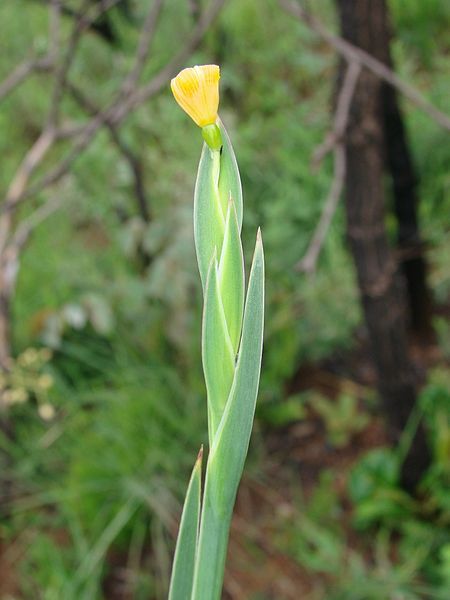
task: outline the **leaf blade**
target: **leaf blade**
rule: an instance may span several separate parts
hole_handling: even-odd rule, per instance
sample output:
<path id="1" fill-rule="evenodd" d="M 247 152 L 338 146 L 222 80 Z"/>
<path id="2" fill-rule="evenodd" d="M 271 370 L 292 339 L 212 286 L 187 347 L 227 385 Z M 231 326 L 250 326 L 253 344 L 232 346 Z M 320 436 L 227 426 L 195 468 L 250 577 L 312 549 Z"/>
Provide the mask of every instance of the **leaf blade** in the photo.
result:
<path id="1" fill-rule="evenodd" d="M 213 151 L 204 143 L 199 164 L 194 193 L 194 236 L 198 265 L 203 288 L 205 290 L 210 262 L 215 250 L 220 254 L 224 235 L 225 220 L 219 196 L 218 183 L 221 157 L 218 151 Z"/>
<path id="2" fill-rule="evenodd" d="M 224 239 L 219 265 L 219 286 L 228 330 L 234 353 L 236 356 L 239 345 L 241 334 L 244 305 L 245 282 L 244 265 L 244 260 L 242 246 L 234 201 L 230 199 L 228 207 Z"/>
<path id="3" fill-rule="evenodd" d="M 233 505 L 248 449 L 256 404 L 261 366 L 263 339 L 264 315 L 264 257 L 261 237 L 258 233 L 250 276 L 243 321 L 242 338 L 233 383 L 221 421 L 212 445 L 208 462 L 207 475 L 211 481 L 210 491 L 215 496 L 213 504 L 219 510 Z"/>
<path id="4" fill-rule="evenodd" d="M 193 584 L 195 561 L 197 550 L 200 514 L 201 492 L 201 472 L 203 448 L 201 448 L 194 466 L 187 489 L 176 546 L 173 564 L 168 600 L 185 600 L 190 597 Z"/>
<path id="5" fill-rule="evenodd" d="M 233 380 L 235 366 L 233 349 L 229 335 L 219 287 L 217 263 L 215 252 L 209 270 L 205 293 L 202 333 L 202 360 L 207 392 L 210 444 L 219 425 Z"/>
<path id="6" fill-rule="evenodd" d="M 258 387 L 262 352 L 262 341 L 264 314 L 264 263 L 262 243 L 258 236 L 249 282 L 243 324 L 241 347 L 232 388 L 217 432 L 213 441 L 208 460 L 193 588 L 191 600 L 219 600 L 221 594 L 231 518 L 236 494 L 247 452 L 252 427 Z"/>
<path id="7" fill-rule="evenodd" d="M 239 233 L 242 229 L 243 211 L 243 198 L 241 180 L 237 162 L 233 147 L 225 127 L 219 118 L 217 123 L 221 131 L 223 145 L 221 157 L 220 173 L 218 185 L 224 214 L 226 214 L 227 206 L 230 197 L 234 199 L 239 229 Z"/>

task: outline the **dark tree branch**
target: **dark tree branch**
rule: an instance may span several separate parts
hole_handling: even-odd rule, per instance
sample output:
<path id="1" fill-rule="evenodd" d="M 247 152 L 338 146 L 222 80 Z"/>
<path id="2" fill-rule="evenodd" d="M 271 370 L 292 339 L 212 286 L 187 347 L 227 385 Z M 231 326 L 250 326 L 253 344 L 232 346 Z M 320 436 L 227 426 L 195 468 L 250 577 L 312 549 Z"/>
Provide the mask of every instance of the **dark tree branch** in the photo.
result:
<path id="1" fill-rule="evenodd" d="M 146 222 L 151 221 L 151 216 L 145 190 L 144 176 L 142 166 L 142 162 L 122 138 L 117 126 L 109 120 L 105 124 L 110 134 L 112 140 L 128 164 L 132 173 L 134 182 L 134 192 L 140 217 Z M 67 86 L 76 102 L 91 116 L 96 115 L 99 111 L 98 107 L 89 99 L 73 83 L 68 82 Z"/>

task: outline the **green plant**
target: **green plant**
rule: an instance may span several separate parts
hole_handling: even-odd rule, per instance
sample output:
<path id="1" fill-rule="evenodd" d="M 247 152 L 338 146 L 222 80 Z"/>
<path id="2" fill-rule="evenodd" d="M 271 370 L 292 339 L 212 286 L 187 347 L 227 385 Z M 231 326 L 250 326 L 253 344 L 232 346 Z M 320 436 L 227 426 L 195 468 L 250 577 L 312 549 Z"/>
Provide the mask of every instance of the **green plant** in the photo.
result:
<path id="1" fill-rule="evenodd" d="M 199 397 L 186 391 L 186 386 L 172 369 L 152 363 L 152 359 L 138 362 L 131 348 L 123 348 L 123 354 L 114 356 L 114 365 L 108 366 L 108 385 L 80 391 L 68 387 L 64 389 L 72 404 L 62 407 L 50 425 L 37 417 L 31 405 L 24 405 L 16 429 L 16 441 L 1 446 L 14 460 L 14 470 L 3 472 L 7 477 L 14 476 L 17 499 L 11 507 L 10 530 L 13 541 L 17 532 L 26 532 L 27 551 L 20 562 L 21 592 L 25 598 L 32 597 L 35 589 L 46 591 L 42 598 L 103 598 L 101 587 L 107 584 L 114 569 L 109 557 L 120 557 L 128 566 L 122 582 L 134 593 L 133 598 L 163 600 L 167 595 L 173 529 L 184 490 L 181 474 L 188 471 L 191 462 L 189 457 L 195 448 L 193 441 L 204 434 Z M 62 386 L 60 379 L 55 378 L 55 387 Z M 59 558 L 52 563 L 52 554 Z M 57 391 L 63 395 L 64 388 Z"/>
<path id="2" fill-rule="evenodd" d="M 328 471 L 323 473 L 312 494 L 306 501 L 302 493 L 300 504 L 292 514 L 278 526 L 278 542 L 309 574 L 308 579 L 315 582 L 314 591 L 311 597 L 330 600 L 374 600 L 402 598 L 410 600 L 445 600 L 448 594 L 448 550 L 449 536 L 444 527 L 422 520 L 410 510 L 397 511 L 396 519 L 385 518 L 379 513 L 378 527 L 371 526 L 370 534 L 355 531 L 345 517 L 347 506 L 342 504 L 338 481 L 342 475 L 338 472 Z M 373 475 L 361 483 L 361 498 L 367 498 L 371 493 L 375 496 L 373 502 L 380 501 L 383 505 L 383 496 L 374 494 L 375 485 L 383 486 L 382 463 L 384 458 L 387 472 L 386 480 L 393 481 L 396 470 L 385 453 L 380 453 L 375 458 L 371 458 L 366 468 Z M 354 510 L 358 509 L 359 499 L 355 499 Z"/>
<path id="3" fill-rule="evenodd" d="M 430 380 L 427 386 L 423 390 L 420 397 L 420 406 L 424 414 L 424 417 L 431 432 L 430 439 L 435 463 L 440 466 L 450 474 L 450 415 L 449 411 L 450 403 L 450 378 L 447 371 L 441 369 L 433 371 L 430 375 Z"/>
<path id="4" fill-rule="evenodd" d="M 258 419 L 270 426 L 277 427 L 282 427 L 303 419 L 306 417 L 307 413 L 305 405 L 305 395 L 298 393 L 300 394 L 294 394 L 288 397 L 281 402 L 276 401 L 260 404 L 257 413 Z"/>
<path id="5" fill-rule="evenodd" d="M 313 394 L 309 403 L 312 409 L 320 415 L 324 423 L 329 441 L 334 446 L 338 448 L 345 446 L 351 440 L 352 436 L 360 432 L 366 428 L 369 422 L 369 418 L 368 414 L 359 410 L 358 403 L 358 399 L 354 395 L 347 393 L 341 393 L 336 399 L 329 399 L 322 395 L 318 394 Z"/>
<path id="6" fill-rule="evenodd" d="M 264 311 L 264 263 L 261 237 L 258 233 L 244 307 L 245 280 L 242 244 L 240 239 L 243 211 L 241 183 L 235 156 L 226 130 L 217 116 L 219 67 L 210 65 L 183 70 L 172 82 L 172 90 L 178 102 L 201 128 L 205 141 L 199 165 L 194 202 L 194 232 L 197 258 L 204 295 L 202 334 L 202 357 L 207 393 L 208 430 L 210 448 L 206 469 L 205 489 L 202 500 L 200 490 L 202 452 L 195 465 L 187 493 L 175 553 L 169 596 L 170 600 L 217 600 L 221 594 L 230 524 L 234 503 L 248 448 L 254 416 L 261 364 Z"/>
<path id="7" fill-rule="evenodd" d="M 397 35 L 407 48 L 408 52 L 417 56 L 428 69 L 431 65 L 441 37 L 444 45 L 448 47 L 446 36 L 447 28 L 450 23 L 450 10 L 448 4 L 445 0 L 429 0 L 425 2 L 418 0 L 410 0 L 406 3 L 401 0 L 390 0 L 390 6 L 396 27 Z"/>
<path id="8" fill-rule="evenodd" d="M 436 369 L 430 373 L 429 382 L 420 395 L 419 402 L 429 434 L 429 442 L 432 452 L 433 460 L 422 482 L 420 487 L 424 500 L 424 508 L 428 513 L 439 517 L 441 523 L 448 527 L 450 523 L 450 497 L 448 492 L 450 485 L 450 419 L 449 415 L 450 399 L 450 378 L 448 372 L 443 369 Z"/>
<path id="9" fill-rule="evenodd" d="M 7 407 L 15 407 L 33 399 L 37 404 L 39 415 L 46 420 L 50 420 L 54 415 L 55 411 L 53 406 L 49 401 L 49 392 L 54 384 L 53 377 L 46 371 L 46 367 L 52 356 L 51 351 L 46 348 L 28 348 L 12 361 L 7 371 L 0 371 L 0 391 L 1 399 L 0 403 Z"/>
<path id="10" fill-rule="evenodd" d="M 357 529 L 384 532 L 386 548 L 388 547 L 387 536 L 392 535 L 391 545 L 394 549 L 398 558 L 393 565 L 385 547 L 376 549 L 392 582 L 401 584 L 399 588 L 406 598 L 444 599 L 448 594 L 448 555 L 450 512 L 448 493 L 450 479 L 449 464 L 449 429 L 447 416 L 449 403 L 448 373 L 438 370 L 431 373 L 430 380 L 421 393 L 416 414 L 413 414 L 397 448 L 380 448 L 370 451 L 353 467 L 348 484 L 348 491 L 353 504 L 353 524 Z M 427 428 L 432 452 L 432 462 L 418 488 L 418 495 L 413 498 L 401 489 L 399 475 L 401 463 L 418 421 L 422 417 Z M 346 587 L 345 598 L 350 597 L 350 587 Z M 368 598 L 375 597 L 377 587 L 373 587 L 373 596 L 367 594 Z M 355 598 L 367 598 L 361 594 Z"/>
<path id="11" fill-rule="evenodd" d="M 354 514 L 354 524 L 359 528 L 363 529 L 380 522 L 393 526 L 398 520 L 413 513 L 417 506 L 410 496 L 399 487 L 399 463 L 398 456 L 391 450 L 387 448 L 378 448 L 368 453 L 356 464 L 351 473 L 348 486 L 350 498 L 355 503 Z"/>

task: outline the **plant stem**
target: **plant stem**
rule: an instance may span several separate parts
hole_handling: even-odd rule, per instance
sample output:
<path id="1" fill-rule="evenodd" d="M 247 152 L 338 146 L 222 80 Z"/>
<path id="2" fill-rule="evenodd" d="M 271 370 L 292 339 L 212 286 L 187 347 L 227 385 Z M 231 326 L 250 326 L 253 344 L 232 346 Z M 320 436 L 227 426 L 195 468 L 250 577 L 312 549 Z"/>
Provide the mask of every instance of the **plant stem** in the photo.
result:
<path id="1" fill-rule="evenodd" d="M 207 472 L 200 529 L 193 588 L 191 600 L 220 600 L 221 596 L 228 543 L 229 532 L 232 513 L 232 505 L 224 511 L 219 511 L 212 505 L 210 491 L 210 479 Z"/>

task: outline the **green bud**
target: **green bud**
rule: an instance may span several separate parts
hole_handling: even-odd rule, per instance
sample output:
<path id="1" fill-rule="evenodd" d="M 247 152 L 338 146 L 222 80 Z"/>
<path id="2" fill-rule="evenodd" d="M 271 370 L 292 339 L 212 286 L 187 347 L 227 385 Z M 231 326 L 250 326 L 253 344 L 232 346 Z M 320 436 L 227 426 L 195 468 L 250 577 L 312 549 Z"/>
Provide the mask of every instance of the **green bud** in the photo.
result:
<path id="1" fill-rule="evenodd" d="M 219 127 L 215 124 L 210 124 L 202 128 L 202 134 L 203 138 L 209 147 L 213 150 L 220 150 L 222 143 L 222 138 L 221 133 Z"/>

